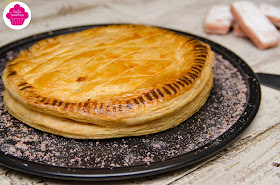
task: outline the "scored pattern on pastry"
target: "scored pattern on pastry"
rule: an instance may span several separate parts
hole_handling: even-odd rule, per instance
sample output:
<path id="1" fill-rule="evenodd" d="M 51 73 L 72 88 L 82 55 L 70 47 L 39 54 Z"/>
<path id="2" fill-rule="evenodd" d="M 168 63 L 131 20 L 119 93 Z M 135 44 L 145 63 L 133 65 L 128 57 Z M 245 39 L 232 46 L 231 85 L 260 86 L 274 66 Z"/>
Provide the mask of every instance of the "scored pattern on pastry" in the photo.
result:
<path id="1" fill-rule="evenodd" d="M 114 56 L 110 59 L 104 59 L 109 61 L 109 63 L 104 64 L 102 60 L 95 62 L 98 57 L 102 58 L 102 54 L 107 53 L 113 48 L 115 49 L 124 47 L 130 43 L 133 48 L 133 44 L 140 40 L 144 41 L 155 38 L 155 39 L 167 33 L 177 35 L 173 39 L 183 37 L 187 43 L 193 45 L 194 60 L 191 64 L 189 70 L 172 80 L 167 81 L 163 86 L 153 88 L 137 96 L 127 96 L 127 99 L 122 99 L 118 98 L 105 101 L 97 99 L 88 99 L 87 101 L 75 102 L 61 100 L 58 98 L 53 98 L 50 96 L 45 96 L 37 92 L 33 86 L 24 79 L 20 79 L 18 83 L 18 88 L 20 91 L 24 91 L 25 96 L 32 100 L 34 104 L 59 108 L 62 111 L 75 111 L 88 114 L 109 114 L 114 112 L 125 111 L 136 108 L 143 105 L 148 105 L 158 101 L 168 100 L 170 98 L 174 95 L 183 93 L 190 87 L 201 74 L 208 55 L 208 48 L 203 44 L 194 38 L 181 36 L 169 31 L 165 30 L 163 32 L 157 33 L 143 38 L 131 40 L 127 42 L 125 37 L 124 41 L 112 47 L 100 47 L 93 50 L 100 50 L 82 65 L 77 66 L 65 75 L 56 79 L 50 86 L 54 86 L 57 82 L 74 74 L 85 66 L 91 64 L 96 65 L 100 63 L 99 69 L 103 72 L 110 69 L 114 65 L 116 61 L 130 61 L 129 57 L 132 53 L 135 54 L 153 49 L 160 51 L 160 47 L 167 47 L 173 40 L 162 45 L 162 43 L 153 45 L 148 47 L 142 46 L 144 47 L 134 46 L 139 49 L 118 56 Z M 47 55 L 44 60 L 40 61 L 40 57 L 36 58 L 37 64 L 24 73 L 23 75 L 30 76 L 29 73 L 40 67 L 46 62 L 45 59 L 49 60 L 47 53 L 54 52 L 58 48 L 58 44 L 56 42 L 56 37 L 48 40 L 44 40 L 34 45 L 27 51 L 21 53 L 20 56 L 28 55 L 31 52 L 39 51 L 39 55 Z M 123 80 L 130 78 L 149 79 L 149 74 L 128 75 L 123 78 L 120 76 L 135 71 L 147 63 L 158 60 L 146 58 L 140 61 L 133 67 L 120 72 L 113 78 L 105 82 L 103 80 L 102 84 L 109 84 L 116 79 Z M 97 72 L 95 71 L 87 76 L 79 76 L 75 82 L 80 83 L 72 93 L 74 93 L 85 86 L 89 84 L 86 80 L 91 79 L 90 83 L 99 82 Z M 8 78 L 18 77 L 17 72 L 12 68 L 22 60 L 16 60 L 11 62 L 7 65 L 8 69 Z M 68 48 L 55 55 L 66 57 L 68 62 L 72 59 L 67 57 L 67 52 L 71 50 L 71 47 Z M 41 72 L 44 73 L 48 73 L 61 65 L 66 65 L 64 60 L 59 62 L 48 70 Z M 44 52 L 40 54 L 40 48 L 53 43 L 53 48 L 48 49 Z M 75 58 L 80 54 L 88 50 L 88 46 L 84 46 L 75 56 L 71 55 L 69 57 Z M 37 78 L 32 81 L 35 83 L 41 79 Z M 92 33 L 89 31 L 84 33 L 84 35 Z M 51 94 L 56 90 L 54 89 L 48 93 Z M 160 73 L 166 68 L 164 68 L 157 72 Z M 108 38 L 110 38 L 110 34 L 108 34 Z M 181 47 L 184 47 L 184 42 Z M 134 27 L 130 25 L 129 27 Z M 73 36 L 74 41 L 75 36 Z"/>

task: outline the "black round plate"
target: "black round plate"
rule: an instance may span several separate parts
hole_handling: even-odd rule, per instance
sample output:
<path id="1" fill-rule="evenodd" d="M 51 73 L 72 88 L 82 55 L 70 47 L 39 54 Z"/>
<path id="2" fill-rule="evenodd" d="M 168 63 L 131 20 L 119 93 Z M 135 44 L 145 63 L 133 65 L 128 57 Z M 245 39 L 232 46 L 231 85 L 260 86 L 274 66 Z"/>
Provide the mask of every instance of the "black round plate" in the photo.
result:
<path id="1" fill-rule="evenodd" d="M 53 135 L 34 129 L 11 117 L 2 104 L 0 108 L 1 112 L 0 123 L 0 163 L 10 168 L 32 174 L 55 178 L 77 180 L 113 180 L 147 176 L 169 171 L 195 163 L 216 153 L 235 139 L 251 123 L 259 108 L 261 94 L 259 82 L 255 74 L 243 60 L 234 53 L 220 45 L 201 37 L 180 31 L 170 30 L 183 35 L 194 37 L 210 45 L 218 57 L 213 66 L 214 74 L 214 87 L 205 105 L 193 116 L 178 126 L 160 133 L 143 136 L 102 140 L 75 140 Z M 36 42 L 43 39 L 69 33 L 76 32 L 86 29 L 105 25 L 92 25 L 87 26 L 63 29 L 32 36 L 9 44 L 0 49 L 0 56 L 1 62 L 0 69 L 2 73 L 7 62 L 17 55 L 20 50 L 26 49 Z M 1 92 L 5 89 L 1 81 Z M 0 98 L 3 102 L 2 94 Z"/>

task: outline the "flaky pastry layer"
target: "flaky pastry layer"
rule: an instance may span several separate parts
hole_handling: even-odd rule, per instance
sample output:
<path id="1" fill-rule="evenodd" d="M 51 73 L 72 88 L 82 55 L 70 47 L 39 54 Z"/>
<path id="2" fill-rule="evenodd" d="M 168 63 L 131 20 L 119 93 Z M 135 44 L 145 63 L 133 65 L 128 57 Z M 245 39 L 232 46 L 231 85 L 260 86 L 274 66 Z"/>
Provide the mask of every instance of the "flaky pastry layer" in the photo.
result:
<path id="1" fill-rule="evenodd" d="M 80 139 L 103 139 L 123 137 L 144 135 L 149 134 L 160 132 L 176 126 L 191 116 L 196 112 L 203 106 L 207 99 L 211 90 L 213 83 L 213 78 L 210 78 L 205 86 L 199 94 L 195 97 L 193 101 L 184 106 L 179 110 L 170 115 L 151 121 L 136 125 L 116 128 L 117 127 L 104 127 L 97 125 L 86 123 L 84 123 L 68 119 L 47 114 L 35 111 L 27 108 L 12 97 L 10 93 L 6 89 L 4 92 L 4 102 L 7 109 L 14 117 L 31 126 L 40 130 L 66 137 Z"/>

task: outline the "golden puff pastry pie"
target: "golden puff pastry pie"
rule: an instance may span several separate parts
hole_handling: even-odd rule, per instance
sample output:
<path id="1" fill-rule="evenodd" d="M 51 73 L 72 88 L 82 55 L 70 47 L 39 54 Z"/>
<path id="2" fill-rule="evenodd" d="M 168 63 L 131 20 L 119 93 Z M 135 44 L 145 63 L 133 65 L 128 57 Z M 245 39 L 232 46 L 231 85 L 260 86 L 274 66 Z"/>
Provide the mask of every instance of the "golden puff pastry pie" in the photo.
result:
<path id="1" fill-rule="evenodd" d="M 90 139 L 95 139 L 141 135 L 162 131 L 175 126 L 188 118 L 194 113 L 199 110 L 206 101 L 213 84 L 212 66 L 214 59 L 214 54 L 208 45 L 190 37 L 183 36 L 171 31 L 154 27 L 141 25 L 112 25 L 85 30 L 81 32 L 63 35 L 43 40 L 33 45 L 27 50 L 21 52 L 18 57 L 8 63 L 2 77 L 6 90 L 4 94 L 5 105 L 12 115 L 29 125 L 42 130 L 67 137 Z"/>

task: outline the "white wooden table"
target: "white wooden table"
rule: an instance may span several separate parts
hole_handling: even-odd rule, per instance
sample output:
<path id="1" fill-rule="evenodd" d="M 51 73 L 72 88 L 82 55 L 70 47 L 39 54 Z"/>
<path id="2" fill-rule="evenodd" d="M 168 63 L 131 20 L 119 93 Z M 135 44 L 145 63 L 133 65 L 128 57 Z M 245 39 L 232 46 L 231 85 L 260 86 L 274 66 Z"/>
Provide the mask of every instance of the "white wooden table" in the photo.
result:
<path id="1" fill-rule="evenodd" d="M 280 47 L 262 51 L 258 49 L 247 39 L 237 38 L 231 33 L 225 36 L 221 36 L 206 34 L 203 29 L 203 19 L 204 15 L 210 6 L 219 3 L 230 4 L 230 1 L 210 0 L 205 1 L 201 0 L 178 0 L 174 1 L 162 0 L 106 0 L 102 1 L 94 0 L 85 1 L 81 0 L 69 0 L 65 1 L 51 0 L 21 0 L 29 6 L 32 12 L 32 18 L 31 22 L 25 29 L 18 31 L 12 30 L 5 25 L 2 18 L 0 20 L 0 46 L 31 35 L 56 29 L 74 26 L 105 23 L 135 23 L 156 25 L 189 32 L 212 40 L 228 48 L 237 54 L 242 58 L 252 67 L 255 72 L 264 72 L 280 74 Z M 83 184 L 201 184 L 280 184 L 280 167 L 276 167 L 273 163 L 280 163 L 280 92 L 262 85 L 262 102 L 258 113 L 256 117 L 249 127 L 241 135 L 238 140 L 211 158 L 196 165 L 186 167 L 181 169 L 158 175 L 142 178 L 109 182 L 97 182 L 99 183 L 87 182 Z M 35 176 L 22 173 L 0 166 L 0 184 L 72 184 L 76 184 L 76 182 L 58 180 Z M 4 8 L 9 2 L 8 0 L 0 0 L 0 5 L 1 15 Z M 280 0 L 265 1 L 280 7 Z M 255 0 L 257 4 L 263 2 Z"/>

